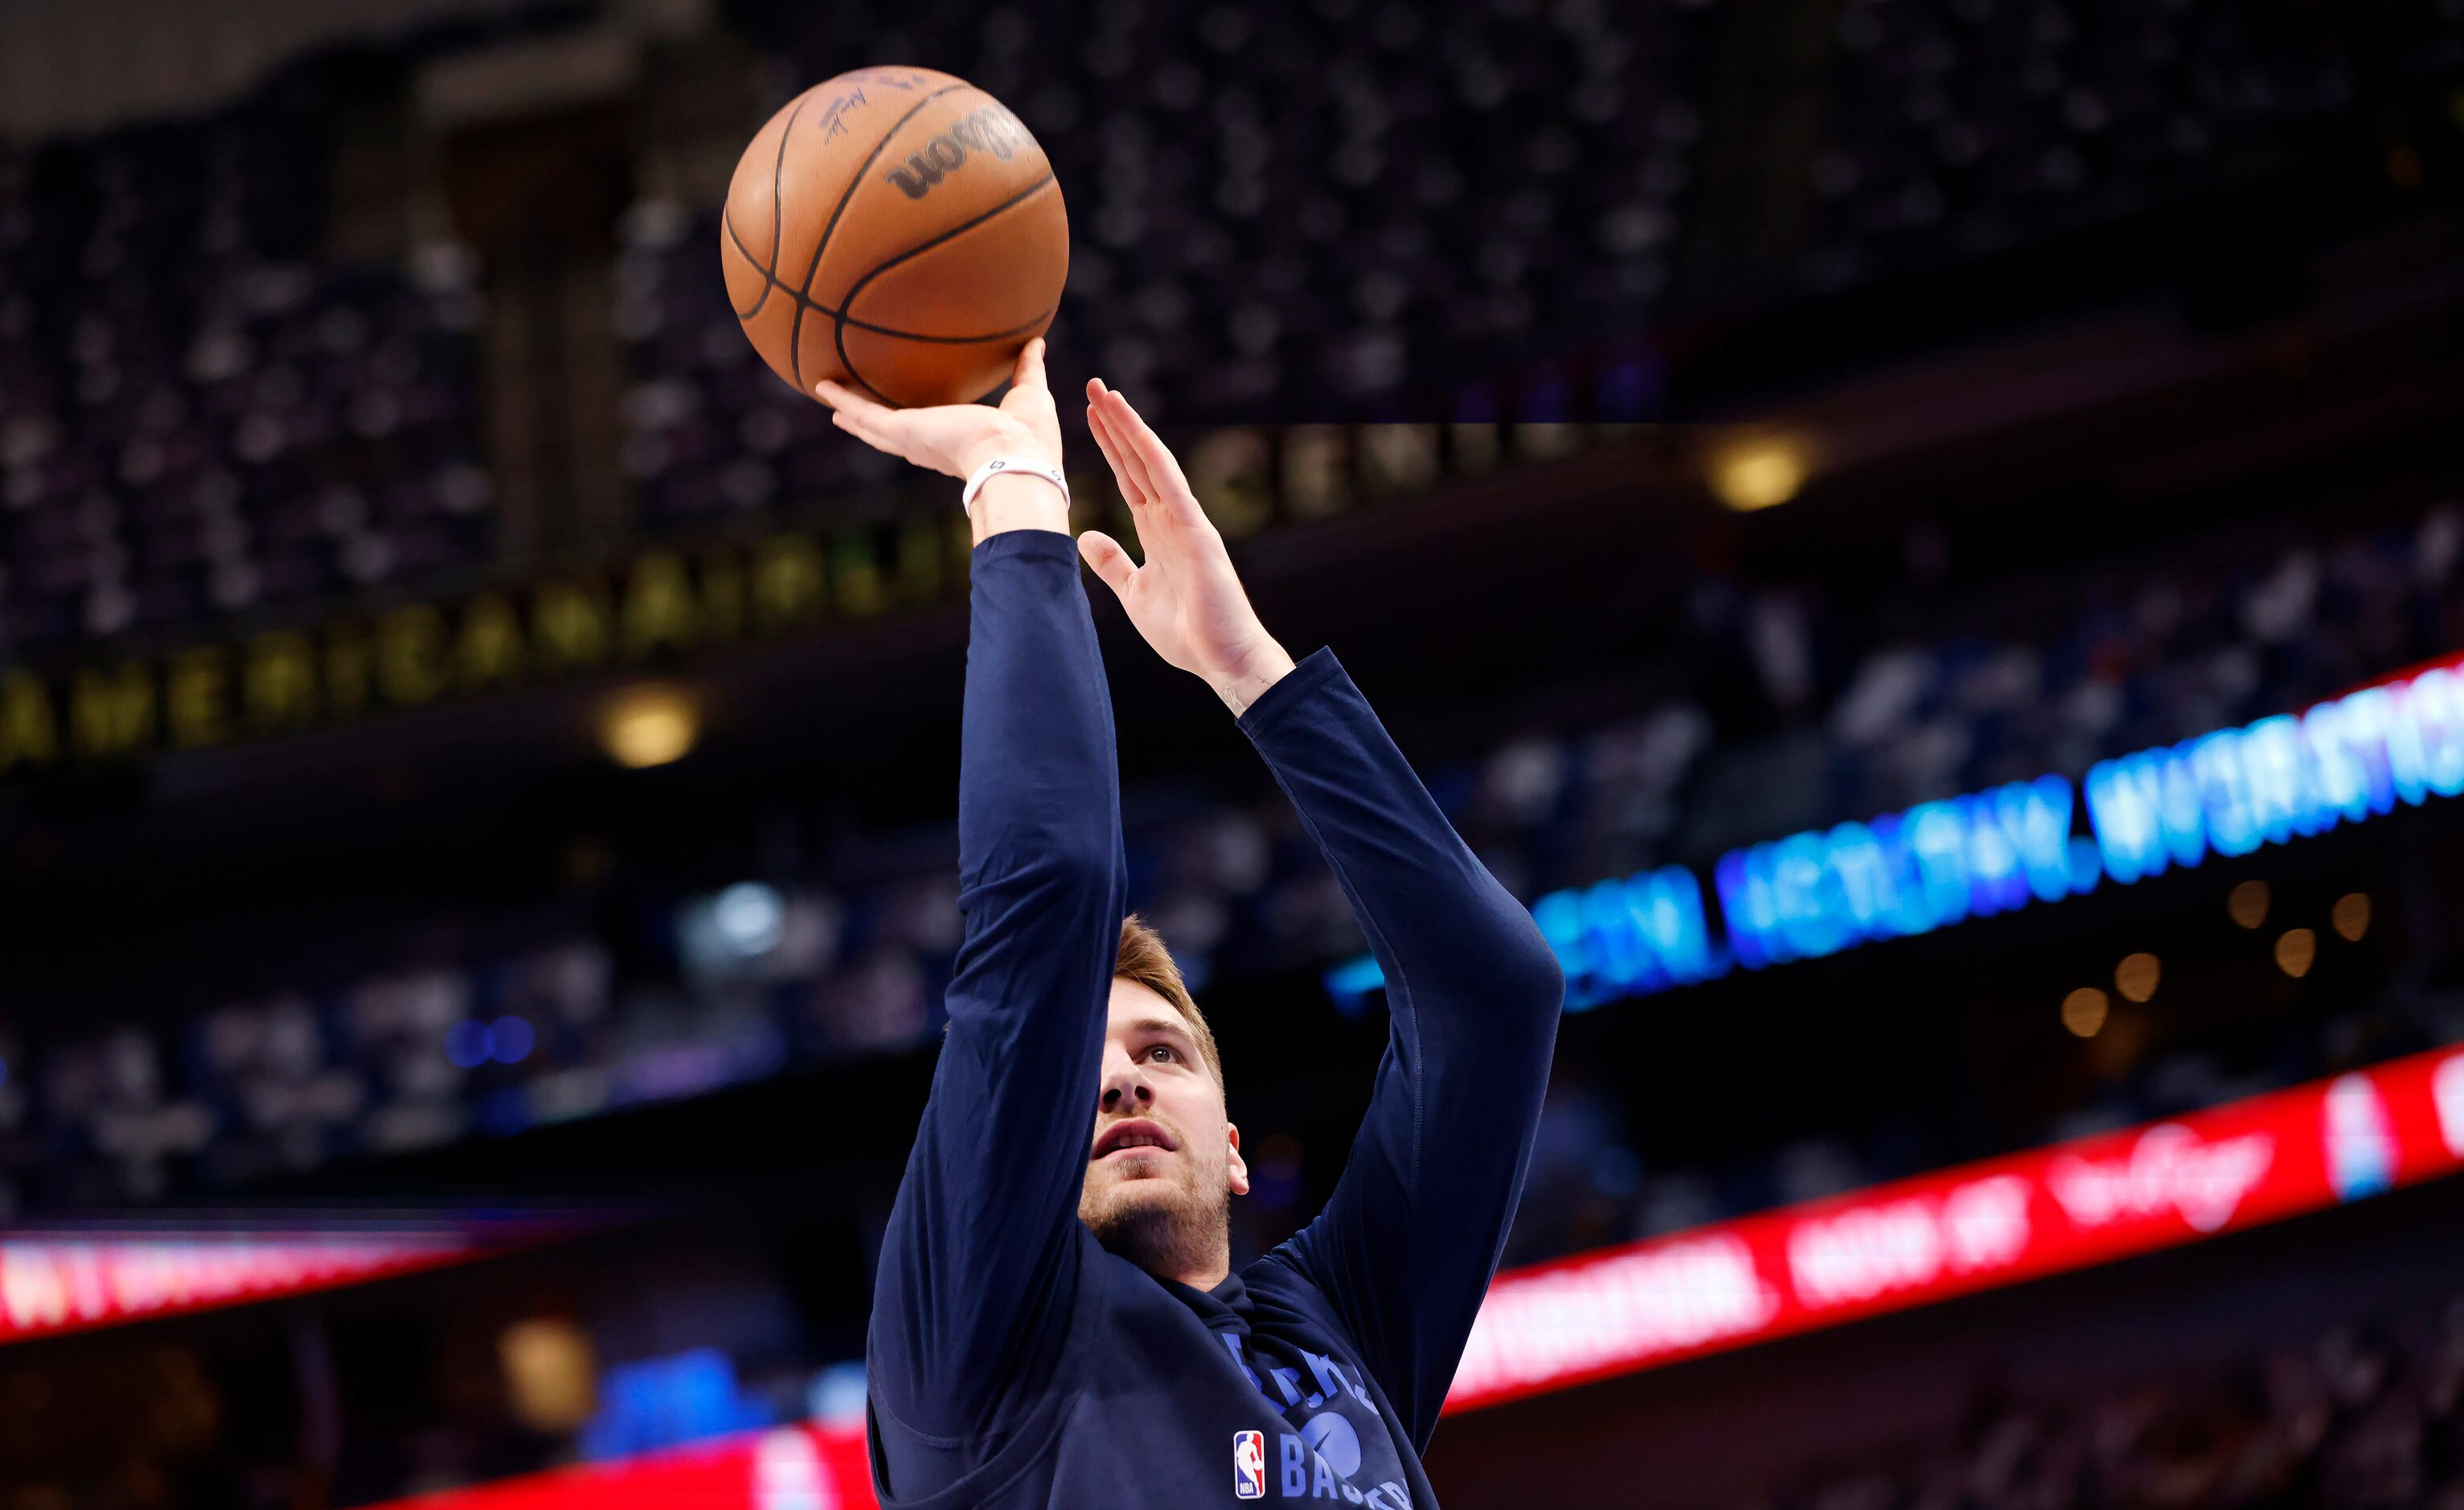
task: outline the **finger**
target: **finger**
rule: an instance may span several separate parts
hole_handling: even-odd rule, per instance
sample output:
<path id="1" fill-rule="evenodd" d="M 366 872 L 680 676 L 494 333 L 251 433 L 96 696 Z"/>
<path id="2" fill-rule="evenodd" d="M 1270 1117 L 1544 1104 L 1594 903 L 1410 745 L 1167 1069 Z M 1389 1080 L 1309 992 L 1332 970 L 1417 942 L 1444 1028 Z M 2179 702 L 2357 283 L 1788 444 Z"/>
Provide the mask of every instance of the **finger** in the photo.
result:
<path id="1" fill-rule="evenodd" d="M 1121 438 L 1129 442 L 1129 451 L 1146 465 L 1146 473 L 1160 483 L 1172 483 L 1181 490 L 1188 490 L 1188 482 L 1180 474 L 1180 462 L 1141 415 L 1121 393 L 1121 389 L 1108 389 L 1111 402 L 1104 414 Z"/>
<path id="2" fill-rule="evenodd" d="M 883 420 L 898 411 L 852 390 L 831 380 L 823 380 L 815 385 L 815 395 L 836 411 L 852 415 L 877 430 Z"/>
<path id="3" fill-rule="evenodd" d="M 833 425 L 869 443 L 877 443 L 876 434 L 858 412 L 851 409 L 833 410 L 830 417 Z"/>
<path id="4" fill-rule="evenodd" d="M 1135 416 L 1116 390 L 1108 390 L 1091 411 L 1101 417 L 1109 431 L 1111 444 L 1107 455 L 1116 457 L 1116 471 L 1134 480 L 1149 503 L 1165 501 L 1165 496 L 1138 443 L 1136 433 L 1122 418 L 1134 422 Z"/>
<path id="5" fill-rule="evenodd" d="M 1125 499 L 1134 511 L 1145 508 L 1153 502 L 1152 495 L 1147 493 L 1138 477 L 1133 475 L 1123 460 L 1121 444 L 1109 431 L 1098 409 L 1090 405 L 1089 411 L 1089 428 Z"/>
<path id="6" fill-rule="evenodd" d="M 1100 531 L 1091 529 L 1081 533 L 1078 540 L 1081 554 L 1090 568 L 1118 596 L 1126 593 L 1137 568 L 1125 549 L 1110 536 Z"/>
<path id="7" fill-rule="evenodd" d="M 1045 366 L 1045 341 L 1039 337 L 1029 341 L 1022 349 L 1016 361 L 1012 380 L 1013 389 L 1049 390 Z"/>
<path id="8" fill-rule="evenodd" d="M 851 411 L 839 411 L 832 413 L 833 424 L 874 449 L 904 457 L 906 453 L 903 439 L 886 428 L 869 423 L 860 414 Z"/>
<path id="9" fill-rule="evenodd" d="M 1189 478 L 1180 477 L 1180 463 L 1173 459 L 1173 451 L 1144 422 L 1116 389 L 1104 395 L 1104 414 L 1123 454 L 1146 479 L 1146 489 L 1157 500 L 1201 519 L 1206 516 L 1190 494 Z"/>

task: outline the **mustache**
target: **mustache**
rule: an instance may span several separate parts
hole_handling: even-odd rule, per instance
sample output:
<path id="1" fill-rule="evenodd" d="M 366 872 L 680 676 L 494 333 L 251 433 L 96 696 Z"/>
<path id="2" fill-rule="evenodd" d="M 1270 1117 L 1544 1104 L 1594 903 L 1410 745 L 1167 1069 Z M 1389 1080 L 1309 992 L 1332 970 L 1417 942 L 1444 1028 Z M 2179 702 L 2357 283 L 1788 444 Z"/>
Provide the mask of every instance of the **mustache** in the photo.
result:
<path id="1" fill-rule="evenodd" d="M 1123 1122 L 1137 1121 L 1153 1123 L 1166 1134 L 1176 1149 L 1185 1152 L 1195 1153 L 1195 1148 L 1178 1124 L 1173 1119 L 1151 1112 L 1139 1112 L 1111 1119 L 1099 1127 L 1097 1137 L 1098 1144 L 1111 1126 Z"/>

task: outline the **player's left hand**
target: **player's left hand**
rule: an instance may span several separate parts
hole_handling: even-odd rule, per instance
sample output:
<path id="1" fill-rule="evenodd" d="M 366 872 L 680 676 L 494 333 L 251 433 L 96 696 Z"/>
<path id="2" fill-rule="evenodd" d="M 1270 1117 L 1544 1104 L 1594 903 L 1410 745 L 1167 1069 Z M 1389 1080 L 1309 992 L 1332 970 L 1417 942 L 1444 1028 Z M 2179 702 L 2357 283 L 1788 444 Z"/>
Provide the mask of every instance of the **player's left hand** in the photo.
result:
<path id="1" fill-rule="evenodd" d="M 1221 535 L 1199 505 L 1173 455 L 1120 394 L 1090 379 L 1088 388 L 1089 427 L 1132 512 L 1145 561 L 1137 565 L 1121 544 L 1103 532 L 1088 529 L 1078 537 L 1081 554 L 1094 572 L 1113 590 L 1143 637 L 1168 663 L 1200 677 L 1238 715 L 1293 666 L 1292 659 L 1262 625 L 1239 581 Z"/>

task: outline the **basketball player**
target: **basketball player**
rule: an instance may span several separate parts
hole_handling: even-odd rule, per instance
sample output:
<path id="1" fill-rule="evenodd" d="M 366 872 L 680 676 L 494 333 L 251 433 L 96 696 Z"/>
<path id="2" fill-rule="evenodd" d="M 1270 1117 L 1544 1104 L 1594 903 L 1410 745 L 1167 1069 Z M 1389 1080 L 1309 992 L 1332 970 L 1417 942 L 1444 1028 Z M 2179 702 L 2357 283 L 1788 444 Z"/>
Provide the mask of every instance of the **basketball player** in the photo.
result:
<path id="1" fill-rule="evenodd" d="M 835 423 L 875 447 L 968 481 L 975 548 L 958 806 L 964 941 L 947 995 L 948 1033 L 880 1255 L 868 1351 L 868 1432 L 876 1490 L 889 1510 L 1321 1503 L 1433 1510 L 1420 1459 L 1506 1236 L 1527 1166 L 1560 1013 L 1563 977 L 1534 924 L 1454 833 L 1330 651 L 1295 664 L 1260 622 L 1176 460 L 1121 396 L 1090 381 L 1087 418 L 1134 518 L 1144 564 L 1094 530 L 1070 541 L 1058 424 L 1038 340 L 1023 349 L 1001 405 L 892 410 L 825 382 Z M 1128 920 L 1111 702 L 1077 565 L 1081 555 L 1164 659 L 1205 679 L 1258 748 L 1320 846 L 1385 970 L 1393 1027 L 1365 1121 L 1327 1208 L 1308 1228 L 1237 1275 L 1229 1269 L 1228 1201 L 1249 1186 L 1213 1035 L 1157 939 Z"/>

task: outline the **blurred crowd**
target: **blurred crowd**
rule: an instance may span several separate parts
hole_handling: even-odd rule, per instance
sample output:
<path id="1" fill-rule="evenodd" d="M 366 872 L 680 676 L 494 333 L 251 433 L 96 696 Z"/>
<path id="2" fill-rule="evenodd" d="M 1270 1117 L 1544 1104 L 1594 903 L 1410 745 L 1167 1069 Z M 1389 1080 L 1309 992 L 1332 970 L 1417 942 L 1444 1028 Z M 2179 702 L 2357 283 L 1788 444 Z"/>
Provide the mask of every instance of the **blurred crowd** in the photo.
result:
<path id="1" fill-rule="evenodd" d="M 1260 8 L 1223 4 L 1160 9 L 1111 0 L 1035 10 L 938 1 L 921 6 L 749 6 L 750 25 L 795 88 L 870 59 L 930 57 L 1008 102 L 1037 134 L 1069 197 L 1074 234 L 1066 340 L 1089 366 L 1177 417 L 1271 400 L 1287 414 L 1328 417 L 1436 374 L 1473 379 L 1562 346 L 1644 329 L 1669 280 L 1680 210 L 1694 180 L 1703 122 L 1705 6 L 1510 0 L 1444 10 L 1348 0 Z"/>
<path id="2" fill-rule="evenodd" d="M 2095 0 L 2082 4 L 2022 4 L 2002 0 L 1853 0 L 1837 11 L 1838 81 L 1828 108 L 1824 144 L 1808 166 L 1813 229 L 1801 268 L 1819 286 L 1945 264 L 2255 183 L 2299 157 L 2320 124 L 2347 110 L 2364 84 L 2356 70 L 2370 65 L 2340 41 L 2327 11 L 2306 5 Z M 2433 51 L 2409 62 L 2436 67 L 2439 18 L 2423 6 L 2414 24 Z"/>
<path id="3" fill-rule="evenodd" d="M 1748 713 L 1660 699 L 1587 727 L 1526 730 L 1482 754 L 1427 766 L 1432 792 L 1493 870 L 1519 898 L 1677 860 L 1703 866 L 1722 848 L 2090 763 L 2302 705 L 2464 640 L 2464 510 L 2444 501 L 2393 524 L 2314 541 L 2240 526 L 2035 585 L 1975 582 L 1930 639 L 1903 639 L 1790 587 L 1705 582 L 1673 677 L 1634 677 L 1634 685 L 1684 685 L 1683 666 L 1749 667 L 1756 697 Z M 620 912 L 639 937 L 610 931 L 580 894 L 550 899 L 534 913 L 434 927 L 425 966 L 199 1008 L 169 1034 L 130 1026 L 46 1044 L 0 1043 L 0 1180 L 33 1210 L 233 1188 L 344 1157 L 426 1147 L 744 1083 L 794 1067 L 913 1048 L 938 1030 L 937 997 L 960 938 L 950 833 L 906 835 L 913 869 L 872 879 L 745 862 L 741 882 Z M 1774 1148 L 1740 1129 L 1739 1168 L 1644 1168 L 1615 1089 L 1573 1065 L 1553 1088 L 1511 1257 L 1525 1259 L 1823 1194 L 1988 1153 L 1944 1126 L 1859 1145 L 1845 1132 Z M 1128 794 L 1133 903 L 1161 928 L 1197 989 L 1325 966 L 1364 946 L 1338 888 L 1277 793 L 1242 798 L 1172 790 Z M 2048 1139 L 2167 1115 L 2464 1035 L 2464 1002 L 2409 979 L 2229 1064 L 2191 1048 L 2159 1056 L 2044 1124 Z M 1262 1232 L 1286 1216 L 1262 1201 Z"/>
<path id="4" fill-rule="evenodd" d="M 2276 185 L 2464 63 L 2464 12 L 2446 0 L 2378 18 L 2286 3 L 2021 4 L 2009 0 L 1858 0 L 1797 43 L 1823 105 L 1799 122 L 1732 122 L 1785 183 L 1753 188 L 1754 213 L 1705 190 L 1723 58 L 1743 45 L 1719 7 L 1495 0 L 1440 13 L 1388 0 L 1165 9 L 1092 0 L 1063 17 L 940 0 L 932 6 L 738 6 L 773 104 L 846 67 L 893 56 L 953 69 L 1010 102 L 1038 133 L 1073 198 L 1074 255 L 1055 363 L 1103 374 L 1163 419 L 1414 414 L 1627 419 L 1656 411 L 1654 367 L 1638 357 L 1671 322 L 1966 261 L 2254 186 Z M 305 64 L 211 116 L 0 152 L 0 649 L 32 650 L 302 603 L 486 560 L 493 533 L 475 396 L 484 276 L 467 246 L 426 240 L 385 265 L 328 255 L 324 137 L 342 83 Z M 621 427 L 639 523 L 653 530 L 833 499 L 856 513 L 883 501 L 884 461 L 836 442 L 820 410 L 769 376 L 737 330 L 717 272 L 715 209 L 649 196 L 621 225 L 612 323 L 632 369 Z"/>
<path id="5" fill-rule="evenodd" d="M 0 150 L 0 655 L 183 629 L 210 618 L 305 604 L 474 562 L 488 551 L 491 483 L 480 457 L 475 331 L 482 313 L 472 258 L 448 242 L 425 246 L 403 264 L 354 265 L 322 255 L 327 100 L 314 70 L 299 70 L 203 120 L 134 127 L 99 138 Z"/>
<path id="6" fill-rule="evenodd" d="M 2406 1312 L 2332 1329 L 2308 1347 L 2233 1360 L 2229 1366 L 2180 1369 L 2095 1399 L 1981 1407 L 1962 1441 L 1859 1471 L 1845 1471 L 1757 1506 L 1757 1510 L 2034 1510 L 2037 1507 L 2307 1505 L 2347 1510 L 2392 1506 L 2445 1510 L 2464 1504 L 2464 1293 L 2440 1309 Z"/>
<path id="7" fill-rule="evenodd" d="M 738 0 L 726 10 L 754 41 L 763 111 L 848 66 L 897 59 L 953 70 L 1014 105 L 1054 158 L 1075 234 L 1055 366 L 1102 372 L 1167 423 L 1291 417 L 1632 420 L 1662 412 L 1658 352 L 1673 330 L 1949 268 L 2271 190 L 2326 220 L 2342 209 L 2292 192 L 2321 161 L 2350 159 L 2399 190 L 2428 171 L 2401 128 L 2421 82 L 2464 78 L 2464 0 L 2337 8 L 2288 0 L 1856 0 L 1762 8 L 1565 0 L 1306 0 L 1285 7 L 1086 0 L 1062 16 L 960 0 L 811 5 Z M 0 669 L 228 624 L 260 625 L 498 566 L 498 491 L 482 446 L 490 269 L 450 238 L 374 262 L 335 255 L 328 211 L 336 81 L 306 65 L 202 118 L 0 150 Z M 1667 641 L 1562 718 L 1497 710 L 1486 748 L 1441 752 L 1423 773 L 1455 825 L 1520 899 L 2055 771 L 2295 708 L 2464 642 L 2464 507 L 2430 499 L 2395 524 L 2251 522 L 2043 573 L 1959 576 L 1923 529 L 1905 543 L 1923 615 L 1844 596 L 1845 583 L 1699 574 Z M 628 873 L 617 905 L 591 880 L 529 906 L 405 922 L 401 937 L 323 940 L 324 956 L 385 962 L 98 1023 L 83 1003 L 11 1001 L 0 1022 L 0 1219 L 247 1191 L 341 1161 L 434 1148 L 930 1045 L 958 934 L 954 836 L 944 823 L 892 836 L 856 864 L 744 848 L 733 885 Z M 2464 1301 L 2441 1315 L 2336 1332 L 2314 1348 L 2072 1407 L 1993 1406 L 1956 1446 L 1838 1475 L 1785 1498 L 1786 1510 L 2154 1503 L 2464 1504 Z M 861 520 L 896 508 L 896 463 L 849 443 L 754 357 L 717 278 L 715 212 L 650 176 L 614 234 L 611 324 L 627 365 L 619 426 L 635 522 L 649 534 L 820 506 Z M 1666 1232 L 2000 1151 L 1931 1106 L 1808 1138 L 1740 1125 L 1727 1164 L 1646 1162 L 1628 1090 L 1577 1056 L 1560 1057 L 1507 1261 Z M 1133 905 L 1161 928 L 1198 991 L 1295 988 L 1364 946 L 1339 888 L 1273 788 L 1200 779 L 1125 794 Z M 2464 993 L 2409 974 L 2323 1003 L 2229 1055 L 2176 1045 L 2072 1089 L 2027 1135 L 2051 1140 L 2198 1108 L 2464 1035 Z M 811 1375 L 783 1280 L 718 1282 L 689 1305 L 671 1274 L 641 1286 L 626 1366 L 672 1362 L 685 1322 L 735 1305 L 737 1348 L 710 1420 L 787 1419 L 847 1390 L 845 1372 Z M 441 1486 L 561 1455 L 572 1436 L 428 1421 L 352 1427 L 401 1450 L 350 1492 Z M 280 1412 L 170 1347 L 153 1359 L 155 1456 L 222 1450 L 210 1423 Z M 1265 1135 L 1235 1243 L 1261 1248 L 1305 1212 L 1298 1143 Z M 27 1372 L 0 1380 L 0 1457 L 38 1455 Z M 300 1343 L 258 1370 L 331 1406 L 330 1362 Z M 313 1503 L 323 1491 L 275 1475 L 216 1502 Z M 784 828 L 848 833 L 862 815 L 794 810 Z M 163 1504 L 174 1492 L 148 1478 L 111 1502 Z M 286 1416 L 266 1459 L 306 1451 Z M 543 33 L 594 9 L 544 7 Z"/>
<path id="8" fill-rule="evenodd" d="M 1054 331 L 1056 366 L 1100 373 L 1163 419 L 1419 414 L 1626 419 L 1653 410 L 1649 372 L 1600 356 L 1679 316 L 1931 270 L 2272 180 L 2300 166 L 2350 113 L 2375 56 L 2313 7 L 2178 0 L 2165 5 L 1869 0 L 1837 11 L 1821 129 L 1760 144 L 1804 181 L 1781 187 L 1791 226 L 1768 256 L 1772 227 L 1724 224 L 1701 189 L 1720 43 L 1715 7 L 1496 0 L 1437 13 L 1392 0 L 1324 0 L 1263 10 L 1224 5 L 1161 11 L 1095 0 L 1069 26 L 1010 7 L 747 7 L 780 98 L 860 61 L 897 56 L 951 69 L 1010 102 L 1037 134 L 1070 195 L 1074 233 L 1067 318 Z M 757 361 L 712 270 L 716 211 L 650 199 L 627 219 L 617 323 L 634 357 L 626 459 L 649 522 L 687 522 L 877 479 L 880 463 L 831 444 L 827 421 Z M 2409 19 L 2399 64 L 2429 78 L 2464 65 L 2464 15 L 2453 5 Z"/>
<path id="9" fill-rule="evenodd" d="M 1695 79 L 1699 6 L 1502 5 L 1438 11 L 1335 4 L 1165 9 L 1094 4 L 1075 27 L 1013 7 L 752 7 L 773 51 L 767 75 L 788 93 L 862 61 L 901 57 L 950 68 L 1011 104 L 1036 132 L 1069 197 L 1073 232 L 1067 313 L 1053 332 L 1057 368 L 1100 372 L 1155 417 L 1376 414 L 1406 393 L 1489 417 L 1483 381 L 1646 329 L 1669 279 L 1677 226 L 1704 126 Z M 837 444 L 825 416 L 768 372 L 743 338 L 714 267 L 717 211 L 652 200 L 627 217 L 617 321 L 634 357 L 627 457 L 647 519 L 666 524 L 877 477 L 881 463 Z M 1599 404 L 1637 418 L 1646 396 L 1631 385 Z"/>

